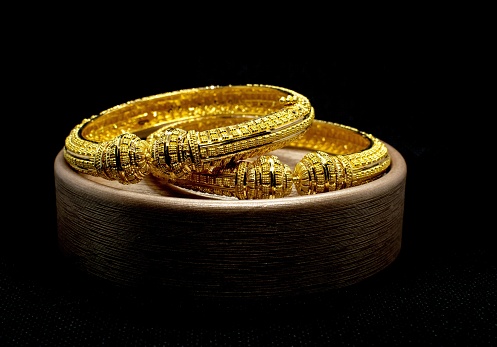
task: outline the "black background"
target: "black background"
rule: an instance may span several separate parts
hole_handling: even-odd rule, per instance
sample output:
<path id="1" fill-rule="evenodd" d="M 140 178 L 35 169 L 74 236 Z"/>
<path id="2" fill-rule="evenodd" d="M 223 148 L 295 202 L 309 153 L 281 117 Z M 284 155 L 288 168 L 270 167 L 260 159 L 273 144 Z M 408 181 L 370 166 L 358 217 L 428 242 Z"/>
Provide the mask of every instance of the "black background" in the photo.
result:
<path id="1" fill-rule="evenodd" d="M 468 98 L 479 67 L 479 59 L 466 59 L 457 43 L 462 35 L 448 37 L 441 32 L 428 40 L 400 35 L 383 46 L 373 36 L 368 44 L 353 42 L 345 47 L 338 47 L 335 41 L 323 41 L 317 46 L 303 39 L 279 32 L 269 47 L 258 46 L 256 38 L 243 44 L 244 49 L 226 48 L 217 38 L 206 35 L 201 43 L 193 39 L 173 43 L 168 35 L 154 40 L 139 37 L 116 40 L 117 33 L 97 39 L 83 35 L 63 39 L 63 28 L 55 28 L 29 44 L 18 43 L 23 50 L 4 65 L 5 85 L 9 91 L 5 98 L 8 128 L 4 148 L 4 209 L 0 271 L 0 344 L 4 346 L 31 345 L 43 346 L 102 345 L 158 346 L 167 345 L 195 346 L 218 345 L 306 346 L 323 345 L 497 345 L 497 266 L 491 230 L 479 213 L 480 201 L 472 191 L 487 190 L 485 183 L 493 183 L 486 162 L 477 160 L 470 135 L 486 132 L 476 114 L 460 112 L 464 106 L 476 107 Z M 297 298 L 282 302 L 212 304 L 204 301 L 161 305 L 147 301 L 147 294 L 125 293 L 76 273 L 66 266 L 57 248 L 53 162 L 70 130 L 83 119 L 115 105 L 144 96 L 185 88 L 246 83 L 270 84 L 289 88 L 308 96 L 316 111 L 316 118 L 346 124 L 370 133 L 391 145 L 403 155 L 407 165 L 407 178 L 402 251 L 399 257 L 388 269 L 356 285 L 316 297 Z"/>

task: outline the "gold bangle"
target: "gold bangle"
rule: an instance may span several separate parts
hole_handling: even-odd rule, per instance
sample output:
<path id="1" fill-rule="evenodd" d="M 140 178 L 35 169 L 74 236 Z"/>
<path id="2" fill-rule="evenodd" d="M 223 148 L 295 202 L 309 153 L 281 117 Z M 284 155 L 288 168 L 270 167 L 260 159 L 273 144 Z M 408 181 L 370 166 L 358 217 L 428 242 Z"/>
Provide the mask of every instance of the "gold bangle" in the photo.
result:
<path id="1" fill-rule="evenodd" d="M 186 177 L 191 171 L 200 172 L 221 168 L 233 162 L 259 155 L 285 146 L 299 137 L 308 129 L 314 118 L 314 110 L 307 98 L 296 92 L 285 88 L 267 85 L 252 84 L 236 86 L 215 86 L 187 89 L 145 97 L 116 106 L 84 120 L 73 129 L 65 140 L 64 157 L 71 167 L 81 173 L 118 181 L 123 184 L 137 183 L 152 171 L 157 175 L 175 179 Z M 177 129 L 169 127 L 160 130 L 162 126 L 209 116 L 226 117 L 231 120 L 230 124 L 202 131 Z M 246 113 L 258 117 L 246 119 Z"/>
<path id="2" fill-rule="evenodd" d="M 289 143 L 288 147 L 293 147 L 316 150 L 306 154 L 296 165 L 293 172 L 288 165 L 283 163 L 274 155 L 264 155 L 252 161 L 244 160 L 213 173 L 199 172 L 191 172 L 189 176 L 181 179 L 169 180 L 169 182 L 177 186 L 205 193 L 234 197 L 241 199 L 263 199 L 284 197 L 290 195 L 294 186 L 299 195 L 308 195 L 339 190 L 367 183 L 375 180 L 387 173 L 391 163 L 390 155 L 384 143 L 370 134 L 358 130 L 352 127 L 330 122 L 314 119 L 311 127 L 299 140 Z"/>

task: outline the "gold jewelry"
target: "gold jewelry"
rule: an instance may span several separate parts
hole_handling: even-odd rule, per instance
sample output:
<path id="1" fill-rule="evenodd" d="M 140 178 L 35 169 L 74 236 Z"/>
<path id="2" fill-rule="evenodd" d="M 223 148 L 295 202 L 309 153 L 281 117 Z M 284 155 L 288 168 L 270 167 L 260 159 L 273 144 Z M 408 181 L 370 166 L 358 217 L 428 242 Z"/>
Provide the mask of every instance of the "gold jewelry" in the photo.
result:
<path id="1" fill-rule="evenodd" d="M 338 190 L 363 184 L 378 179 L 388 171 L 391 161 L 387 148 L 384 143 L 371 135 L 351 127 L 335 123 L 314 119 L 311 128 L 296 141 L 289 143 L 288 147 L 294 147 L 316 150 L 305 155 L 292 172 L 289 166 L 283 163 L 275 155 L 264 155 L 252 161 L 242 160 L 234 165 L 228 166 L 214 173 L 192 171 L 188 177 L 168 181 L 173 184 L 185 188 L 206 193 L 235 197 L 239 199 L 257 199 L 278 198 L 290 195 L 294 185 L 299 195 L 307 195 Z M 225 121 L 218 118 L 218 122 Z"/>
<path id="2" fill-rule="evenodd" d="M 314 110 L 307 98 L 300 94 L 285 88 L 267 85 L 250 84 L 238 86 L 215 86 L 187 89 L 142 98 L 116 106 L 84 120 L 71 131 L 65 142 L 64 157 L 71 167 L 79 172 L 111 180 L 116 180 L 123 184 L 137 183 L 151 172 L 173 179 L 180 179 L 192 172 L 214 171 L 234 162 L 263 154 L 282 147 L 295 140 L 308 129 L 314 118 Z M 217 117 L 226 116 L 232 121 L 227 125 L 202 131 L 167 128 L 156 131 L 165 124 L 212 116 Z M 245 118 L 247 114 L 257 117 Z"/>

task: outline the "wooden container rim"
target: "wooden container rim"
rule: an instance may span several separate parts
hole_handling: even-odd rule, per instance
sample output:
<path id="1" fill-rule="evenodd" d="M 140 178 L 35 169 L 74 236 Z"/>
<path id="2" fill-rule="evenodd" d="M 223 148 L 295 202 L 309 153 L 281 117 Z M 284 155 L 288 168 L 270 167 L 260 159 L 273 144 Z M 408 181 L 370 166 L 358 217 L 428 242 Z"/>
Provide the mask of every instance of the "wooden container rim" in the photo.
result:
<path id="1" fill-rule="evenodd" d="M 401 154 L 389 144 L 385 143 L 389 151 L 392 163 L 389 172 L 382 177 L 366 184 L 332 192 L 301 196 L 290 196 L 282 198 L 270 199 L 241 200 L 191 192 L 191 196 L 186 197 L 178 196 L 170 196 L 147 194 L 127 189 L 128 185 L 122 185 L 116 182 L 114 186 L 103 184 L 95 184 L 104 179 L 90 177 L 78 173 L 71 169 L 64 159 L 63 154 L 63 148 L 58 154 L 54 163 L 54 170 L 65 180 L 70 180 L 79 187 L 81 191 L 93 190 L 97 189 L 110 199 L 115 200 L 120 198 L 129 203 L 140 201 L 140 205 L 152 203 L 155 209 L 161 206 L 171 209 L 177 208 L 182 210 L 186 208 L 194 210 L 204 209 L 243 210 L 252 207 L 278 208 L 283 205 L 287 208 L 289 204 L 299 205 L 304 204 L 314 204 L 335 202 L 337 203 L 366 200 L 372 196 L 387 192 L 399 184 L 407 177 L 407 165 Z M 163 187 L 173 194 L 177 191 L 179 196 L 187 190 L 185 189 L 170 185 Z"/>

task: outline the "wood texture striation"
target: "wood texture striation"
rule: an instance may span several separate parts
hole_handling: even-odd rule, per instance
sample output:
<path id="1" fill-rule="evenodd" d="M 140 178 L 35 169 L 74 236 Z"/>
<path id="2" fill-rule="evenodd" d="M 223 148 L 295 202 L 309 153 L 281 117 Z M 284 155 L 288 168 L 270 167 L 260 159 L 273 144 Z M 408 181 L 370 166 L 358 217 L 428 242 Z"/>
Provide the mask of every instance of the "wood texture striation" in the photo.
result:
<path id="1" fill-rule="evenodd" d="M 379 272 L 395 260 L 401 249 L 405 189 L 407 169 L 405 161 L 399 152 L 387 144 L 392 157 L 392 167 L 384 177 L 367 184 L 338 191 L 307 196 L 299 196 L 295 193 L 286 198 L 267 200 L 242 200 L 193 192 L 164 184 L 150 176 L 137 184 L 127 185 L 77 173 L 68 166 L 61 151 L 56 157 L 54 165 L 59 243 L 62 251 L 81 271 L 116 284 L 134 288 L 152 288 L 156 291 L 179 292 L 196 297 L 233 298 L 282 297 L 322 292 L 356 283 Z M 303 155 L 303 150 L 285 148 L 272 152 L 293 168 Z"/>

